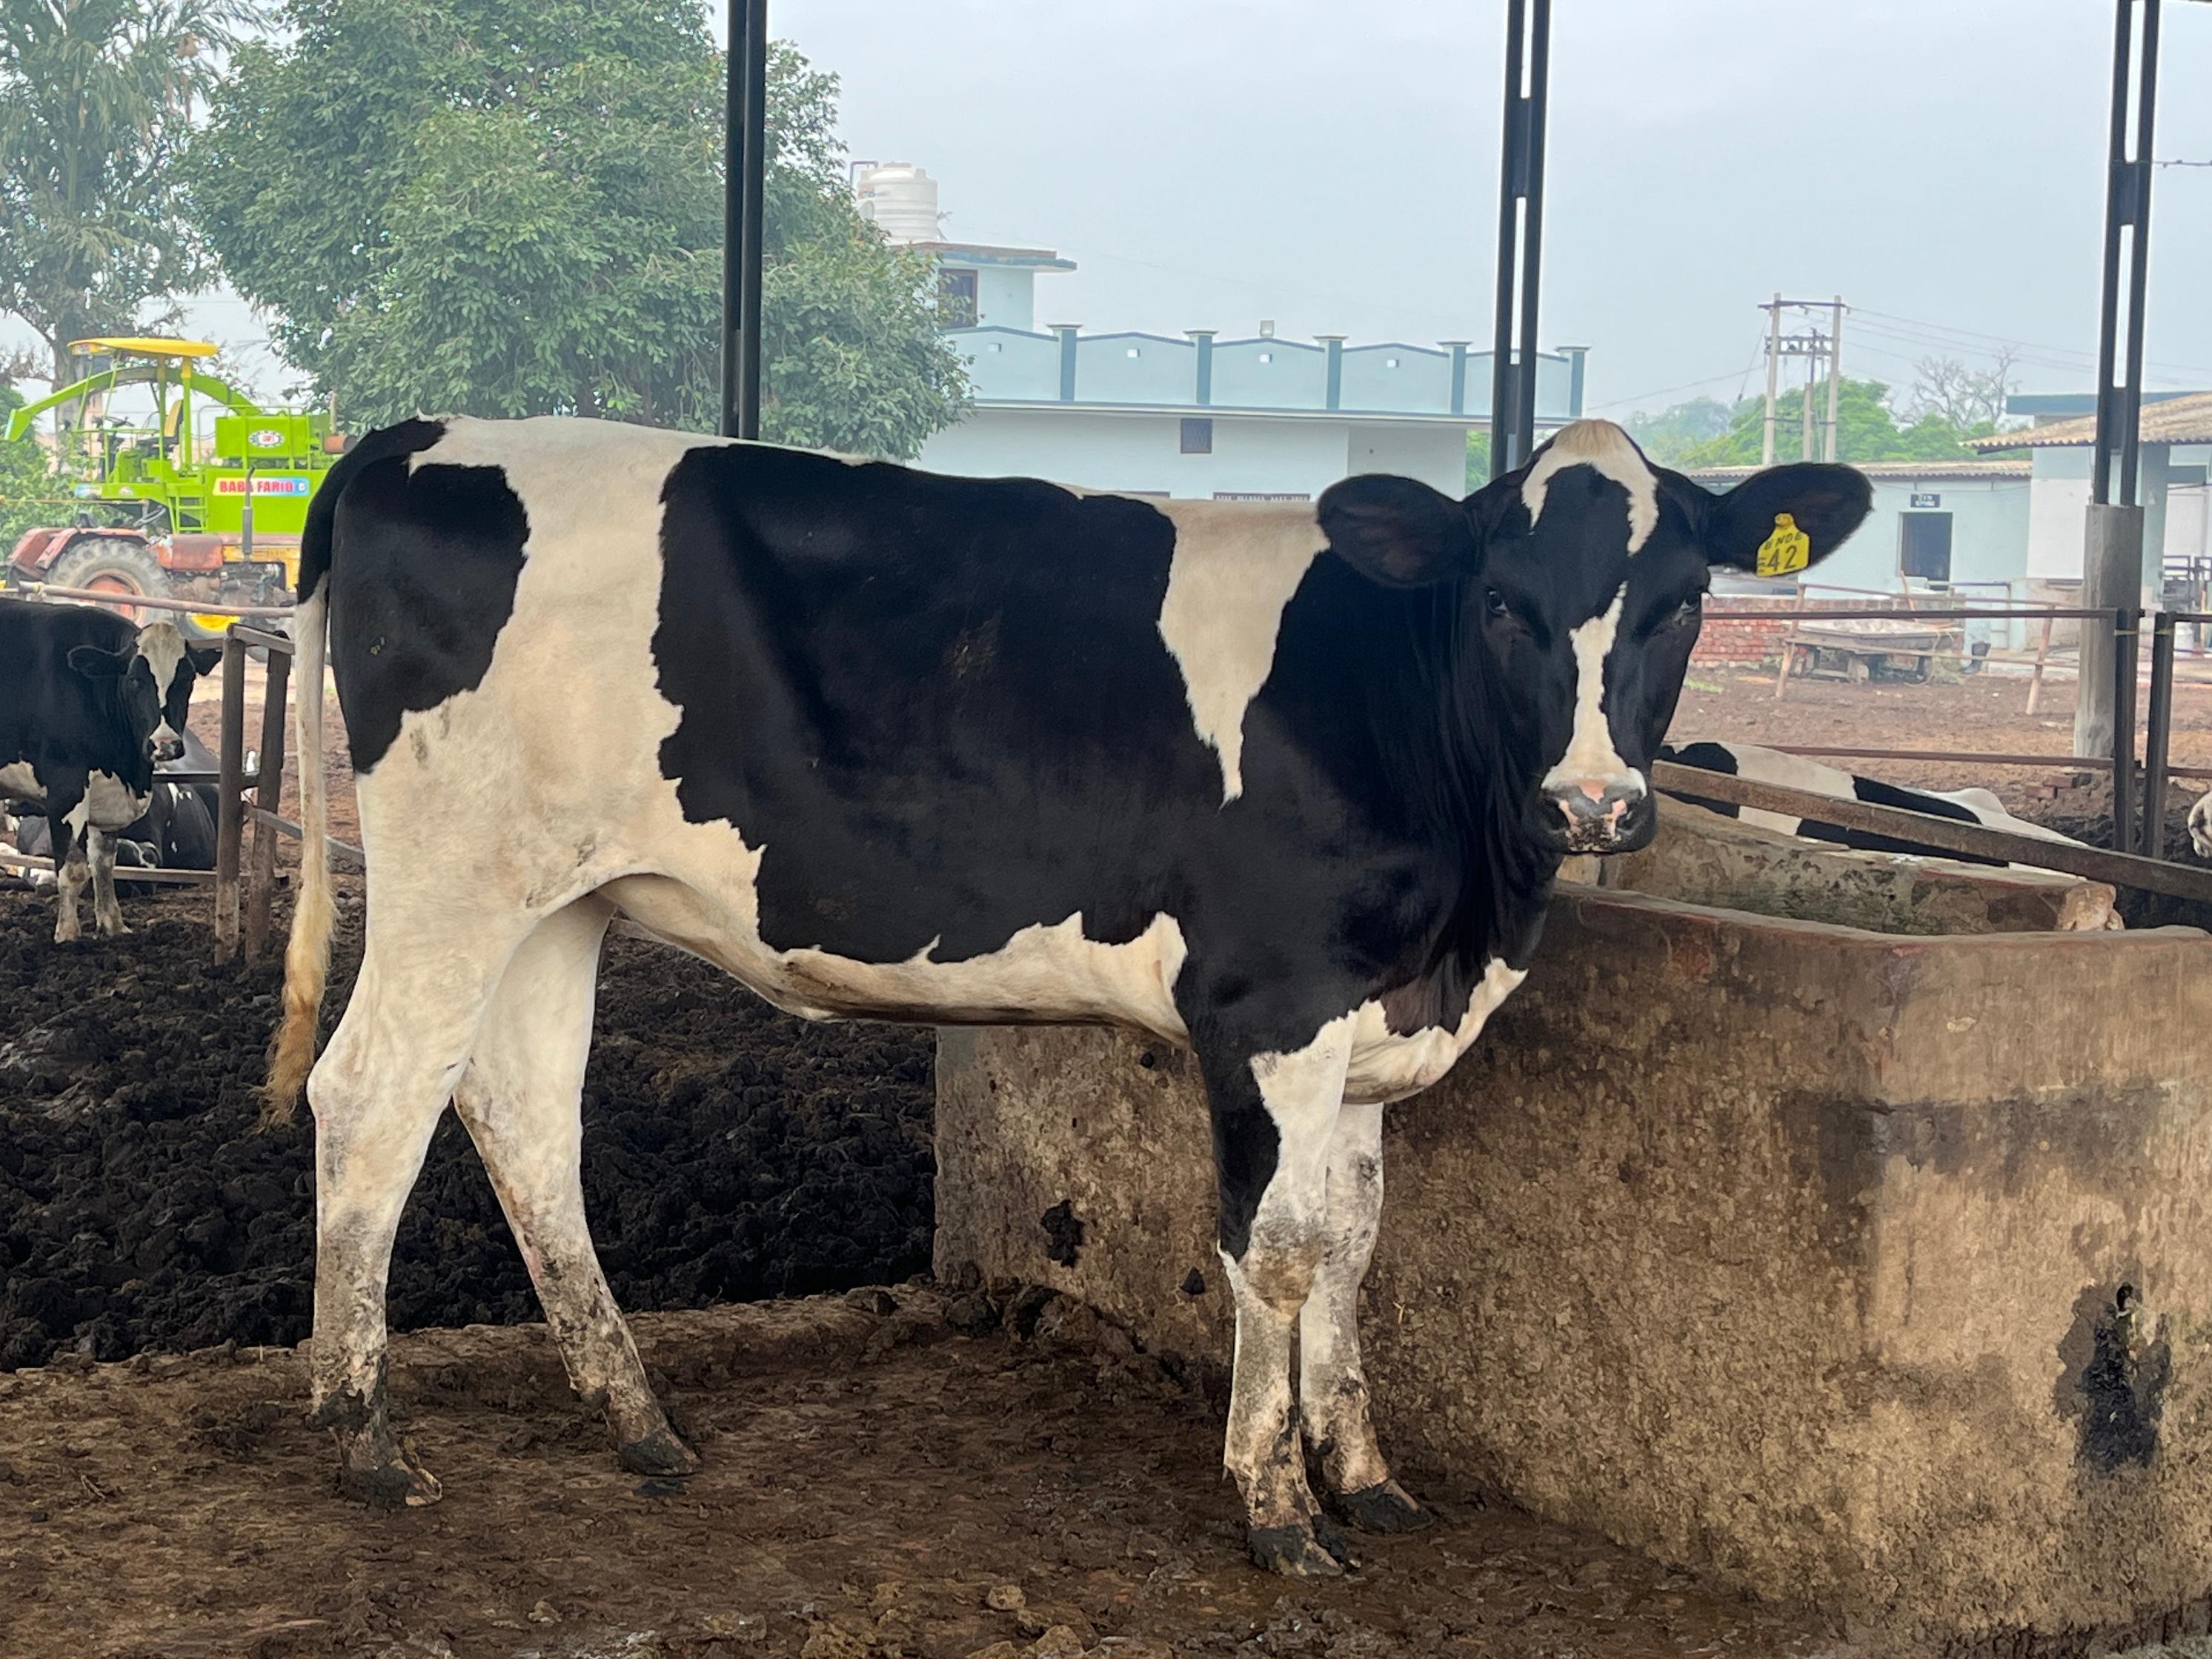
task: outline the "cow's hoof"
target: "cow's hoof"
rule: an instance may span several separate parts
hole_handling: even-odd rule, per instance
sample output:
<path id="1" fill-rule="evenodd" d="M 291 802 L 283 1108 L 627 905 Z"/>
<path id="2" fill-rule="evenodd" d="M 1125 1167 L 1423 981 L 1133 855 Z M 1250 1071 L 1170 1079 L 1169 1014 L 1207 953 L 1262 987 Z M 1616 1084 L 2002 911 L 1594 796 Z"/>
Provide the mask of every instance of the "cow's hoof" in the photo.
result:
<path id="1" fill-rule="evenodd" d="M 1380 1534 L 1410 1532 L 1432 1525 L 1436 1516 L 1404 1491 L 1394 1480 L 1386 1480 L 1368 1487 L 1334 1496 L 1330 1501 L 1334 1510 L 1353 1526 L 1364 1531 Z"/>
<path id="2" fill-rule="evenodd" d="M 678 1436 L 672 1427 L 665 1425 L 642 1438 L 620 1444 L 617 1451 L 621 1466 L 629 1472 L 648 1477 L 673 1478 L 696 1474 L 702 1462 L 698 1454 Z"/>
<path id="3" fill-rule="evenodd" d="M 79 942 L 81 935 L 80 930 L 76 927 L 65 927 L 58 926 L 53 937 L 55 943 L 58 945 L 74 944 Z"/>
<path id="4" fill-rule="evenodd" d="M 1255 1565 L 1267 1571 L 1285 1577 L 1308 1578 L 1341 1577 L 1349 1560 L 1348 1542 L 1340 1551 L 1330 1543 L 1331 1534 L 1341 1544 L 1343 1536 L 1324 1521 L 1312 1525 L 1295 1525 L 1269 1528 L 1247 1527 L 1248 1549 Z"/>
<path id="5" fill-rule="evenodd" d="M 343 1496 L 385 1510 L 426 1507 L 442 1498 L 441 1485 L 405 1448 L 393 1446 L 381 1460 L 357 1459 L 349 1455 L 342 1459 L 338 1486 Z"/>

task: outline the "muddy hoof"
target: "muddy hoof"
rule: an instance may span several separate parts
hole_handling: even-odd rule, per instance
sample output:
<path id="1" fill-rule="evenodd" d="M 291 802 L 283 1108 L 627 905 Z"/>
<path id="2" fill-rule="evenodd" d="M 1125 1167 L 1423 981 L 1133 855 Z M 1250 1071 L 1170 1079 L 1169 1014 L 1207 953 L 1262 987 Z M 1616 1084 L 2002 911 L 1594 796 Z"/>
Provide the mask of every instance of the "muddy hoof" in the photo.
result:
<path id="1" fill-rule="evenodd" d="M 1409 1532 L 1424 1528 L 1434 1523 L 1435 1514 L 1408 1495 L 1395 1480 L 1387 1480 L 1365 1488 L 1334 1496 L 1331 1500 L 1333 1509 L 1352 1525 L 1365 1532 L 1382 1534 Z"/>
<path id="2" fill-rule="evenodd" d="M 406 1450 L 398 1449 L 381 1462 L 357 1462 L 349 1456 L 340 1463 L 339 1488 L 343 1496 L 385 1510 L 423 1507 L 437 1503 L 443 1497 L 440 1482 Z"/>
<path id="3" fill-rule="evenodd" d="M 1345 1570 L 1345 1559 L 1323 1542 L 1322 1528 L 1300 1525 L 1270 1528 L 1247 1527 L 1248 1549 L 1255 1565 L 1267 1571 L 1290 1577 L 1311 1578 L 1340 1577 Z"/>
<path id="4" fill-rule="evenodd" d="M 626 1471 L 648 1477 L 670 1478 L 685 1476 L 696 1473 L 701 1466 L 701 1457 L 670 1426 L 664 1425 L 641 1439 L 622 1443 L 617 1449 L 621 1465 Z"/>

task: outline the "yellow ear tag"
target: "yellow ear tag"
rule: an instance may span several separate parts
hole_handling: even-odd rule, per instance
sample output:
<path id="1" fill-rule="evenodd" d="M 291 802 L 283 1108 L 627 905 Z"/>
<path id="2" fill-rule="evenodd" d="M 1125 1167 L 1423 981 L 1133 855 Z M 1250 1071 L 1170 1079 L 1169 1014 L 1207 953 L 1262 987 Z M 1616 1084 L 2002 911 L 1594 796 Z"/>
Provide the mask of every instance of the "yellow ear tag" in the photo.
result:
<path id="1" fill-rule="evenodd" d="M 1804 569 L 1809 565 L 1810 536 L 1797 528 L 1792 514 L 1783 513 L 1776 514 L 1774 531 L 1757 550 L 1756 574 L 1761 577 L 1783 576 Z"/>

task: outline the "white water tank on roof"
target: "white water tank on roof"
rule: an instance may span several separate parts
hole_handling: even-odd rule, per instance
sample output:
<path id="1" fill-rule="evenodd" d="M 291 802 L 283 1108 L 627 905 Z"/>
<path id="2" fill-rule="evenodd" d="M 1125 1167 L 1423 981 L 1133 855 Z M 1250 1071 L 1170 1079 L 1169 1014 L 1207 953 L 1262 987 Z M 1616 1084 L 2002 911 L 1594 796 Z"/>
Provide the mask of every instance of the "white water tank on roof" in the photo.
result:
<path id="1" fill-rule="evenodd" d="M 860 216 L 875 223 L 891 242 L 913 242 L 939 239 L 939 183 L 920 167 L 902 161 L 864 164 L 855 169 L 854 185 Z"/>

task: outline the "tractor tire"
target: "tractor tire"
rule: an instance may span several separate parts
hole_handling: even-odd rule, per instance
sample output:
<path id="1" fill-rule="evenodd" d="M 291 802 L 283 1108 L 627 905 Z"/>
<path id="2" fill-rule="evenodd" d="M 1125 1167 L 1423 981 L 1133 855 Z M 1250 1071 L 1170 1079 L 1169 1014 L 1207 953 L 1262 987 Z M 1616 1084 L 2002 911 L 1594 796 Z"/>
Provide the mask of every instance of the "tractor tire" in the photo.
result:
<path id="1" fill-rule="evenodd" d="M 132 596 L 170 598 L 170 579 L 149 547 L 134 540 L 109 537 L 90 537 L 76 541 L 48 569 L 45 580 L 53 586 L 114 593 L 119 600 Z M 118 604 L 108 606 L 138 627 L 155 619 L 173 619 L 182 615 Z"/>

